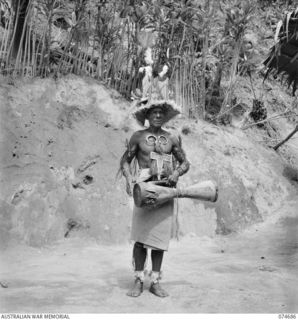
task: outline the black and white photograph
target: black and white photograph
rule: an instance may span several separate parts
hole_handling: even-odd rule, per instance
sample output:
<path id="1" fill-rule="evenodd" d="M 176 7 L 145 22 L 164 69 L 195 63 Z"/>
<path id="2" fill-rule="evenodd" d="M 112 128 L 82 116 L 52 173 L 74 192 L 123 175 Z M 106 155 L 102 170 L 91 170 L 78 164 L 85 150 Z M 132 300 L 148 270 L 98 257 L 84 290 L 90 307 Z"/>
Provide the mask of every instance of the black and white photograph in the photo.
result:
<path id="1" fill-rule="evenodd" d="M 97 319 L 101 317 L 139 317 L 215 319 L 298 319 L 298 0 L 0 0 L 0 319 Z"/>

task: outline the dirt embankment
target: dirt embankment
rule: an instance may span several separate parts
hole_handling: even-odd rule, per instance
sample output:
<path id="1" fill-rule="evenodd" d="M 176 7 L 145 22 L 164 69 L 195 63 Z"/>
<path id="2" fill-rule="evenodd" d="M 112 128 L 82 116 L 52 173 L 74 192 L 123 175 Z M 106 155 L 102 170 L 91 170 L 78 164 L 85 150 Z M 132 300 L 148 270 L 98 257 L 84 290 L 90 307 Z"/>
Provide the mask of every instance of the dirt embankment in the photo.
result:
<path id="1" fill-rule="evenodd" d="M 125 148 L 125 141 L 138 127 L 128 114 L 131 106 L 122 100 L 116 92 L 109 91 L 97 82 L 72 76 L 55 81 L 51 79 L 38 79 L 17 83 L 13 86 L 2 84 L 0 88 L 1 136 L 0 148 L 1 158 L 0 205 L 1 233 L 1 244 L 5 247 L 11 242 L 20 242 L 39 247 L 52 243 L 65 237 L 92 237 L 100 243 L 124 243 L 129 237 L 132 201 L 125 194 L 123 181 L 115 179 L 118 169 L 119 159 Z M 181 237 L 189 234 L 201 236 L 206 235 L 211 236 L 217 233 L 228 234 L 264 220 L 294 193 L 296 188 L 287 178 L 282 175 L 284 164 L 275 152 L 255 143 L 247 133 L 235 128 L 220 128 L 204 122 L 190 122 L 180 118 L 169 124 L 169 129 L 176 130 L 182 135 L 183 145 L 192 165 L 190 172 L 181 179 L 181 184 L 187 185 L 210 178 L 216 180 L 219 186 L 219 198 L 217 203 L 213 204 L 184 199 L 179 201 L 175 211 L 174 237 Z M 187 134 L 180 133 L 188 125 Z"/>

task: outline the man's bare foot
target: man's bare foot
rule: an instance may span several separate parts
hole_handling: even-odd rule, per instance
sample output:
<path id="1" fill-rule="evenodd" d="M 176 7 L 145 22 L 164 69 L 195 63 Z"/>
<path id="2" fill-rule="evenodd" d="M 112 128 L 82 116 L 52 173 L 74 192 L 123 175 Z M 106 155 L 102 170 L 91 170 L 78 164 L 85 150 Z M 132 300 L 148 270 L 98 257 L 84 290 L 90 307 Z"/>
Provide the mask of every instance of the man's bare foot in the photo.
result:
<path id="1" fill-rule="evenodd" d="M 170 295 L 163 289 L 161 287 L 159 283 L 160 282 L 155 282 L 157 283 L 152 283 L 149 290 L 150 292 L 159 297 L 166 297 Z"/>
<path id="2" fill-rule="evenodd" d="M 143 291 L 143 283 L 138 277 L 135 281 L 133 288 L 128 292 L 127 293 L 128 296 L 132 297 L 136 297 L 140 296 Z"/>

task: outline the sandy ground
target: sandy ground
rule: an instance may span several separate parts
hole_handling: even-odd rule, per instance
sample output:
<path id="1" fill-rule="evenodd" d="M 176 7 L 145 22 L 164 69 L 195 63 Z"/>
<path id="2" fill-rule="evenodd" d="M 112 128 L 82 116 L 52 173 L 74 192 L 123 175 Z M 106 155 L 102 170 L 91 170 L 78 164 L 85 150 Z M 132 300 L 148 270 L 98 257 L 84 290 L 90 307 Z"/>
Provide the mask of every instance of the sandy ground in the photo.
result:
<path id="1" fill-rule="evenodd" d="M 163 268 L 164 276 L 163 283 L 170 296 L 163 299 L 154 296 L 148 290 L 148 279 L 145 284 L 145 290 L 139 298 L 131 298 L 125 295 L 132 283 L 131 254 L 131 244 L 124 244 L 120 246 L 103 246 L 89 239 L 71 238 L 52 246 L 39 249 L 17 246 L 1 251 L 1 283 L 8 287 L 0 289 L 1 312 L 120 313 L 281 313 L 298 311 L 298 292 L 297 281 L 298 259 L 298 201 L 292 201 L 285 204 L 264 223 L 257 224 L 243 233 L 211 238 L 207 237 L 185 237 L 179 240 L 172 240 L 169 251 L 165 256 Z"/>

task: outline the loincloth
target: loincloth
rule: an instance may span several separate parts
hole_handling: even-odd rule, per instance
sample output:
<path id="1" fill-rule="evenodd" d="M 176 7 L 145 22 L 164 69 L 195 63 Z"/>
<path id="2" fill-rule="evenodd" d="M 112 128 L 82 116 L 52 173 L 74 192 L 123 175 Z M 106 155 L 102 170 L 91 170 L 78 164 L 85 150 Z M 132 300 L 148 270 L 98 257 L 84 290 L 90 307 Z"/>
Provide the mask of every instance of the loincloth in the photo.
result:
<path id="1" fill-rule="evenodd" d="M 131 234 L 131 240 L 142 243 L 146 246 L 153 247 L 153 248 L 168 251 L 169 242 L 171 238 L 174 206 L 174 200 L 170 200 L 159 207 L 154 209 L 142 208 L 134 206 L 133 211 Z M 137 178 L 137 182 L 145 181 L 150 179 L 150 169 L 142 169 Z"/>

